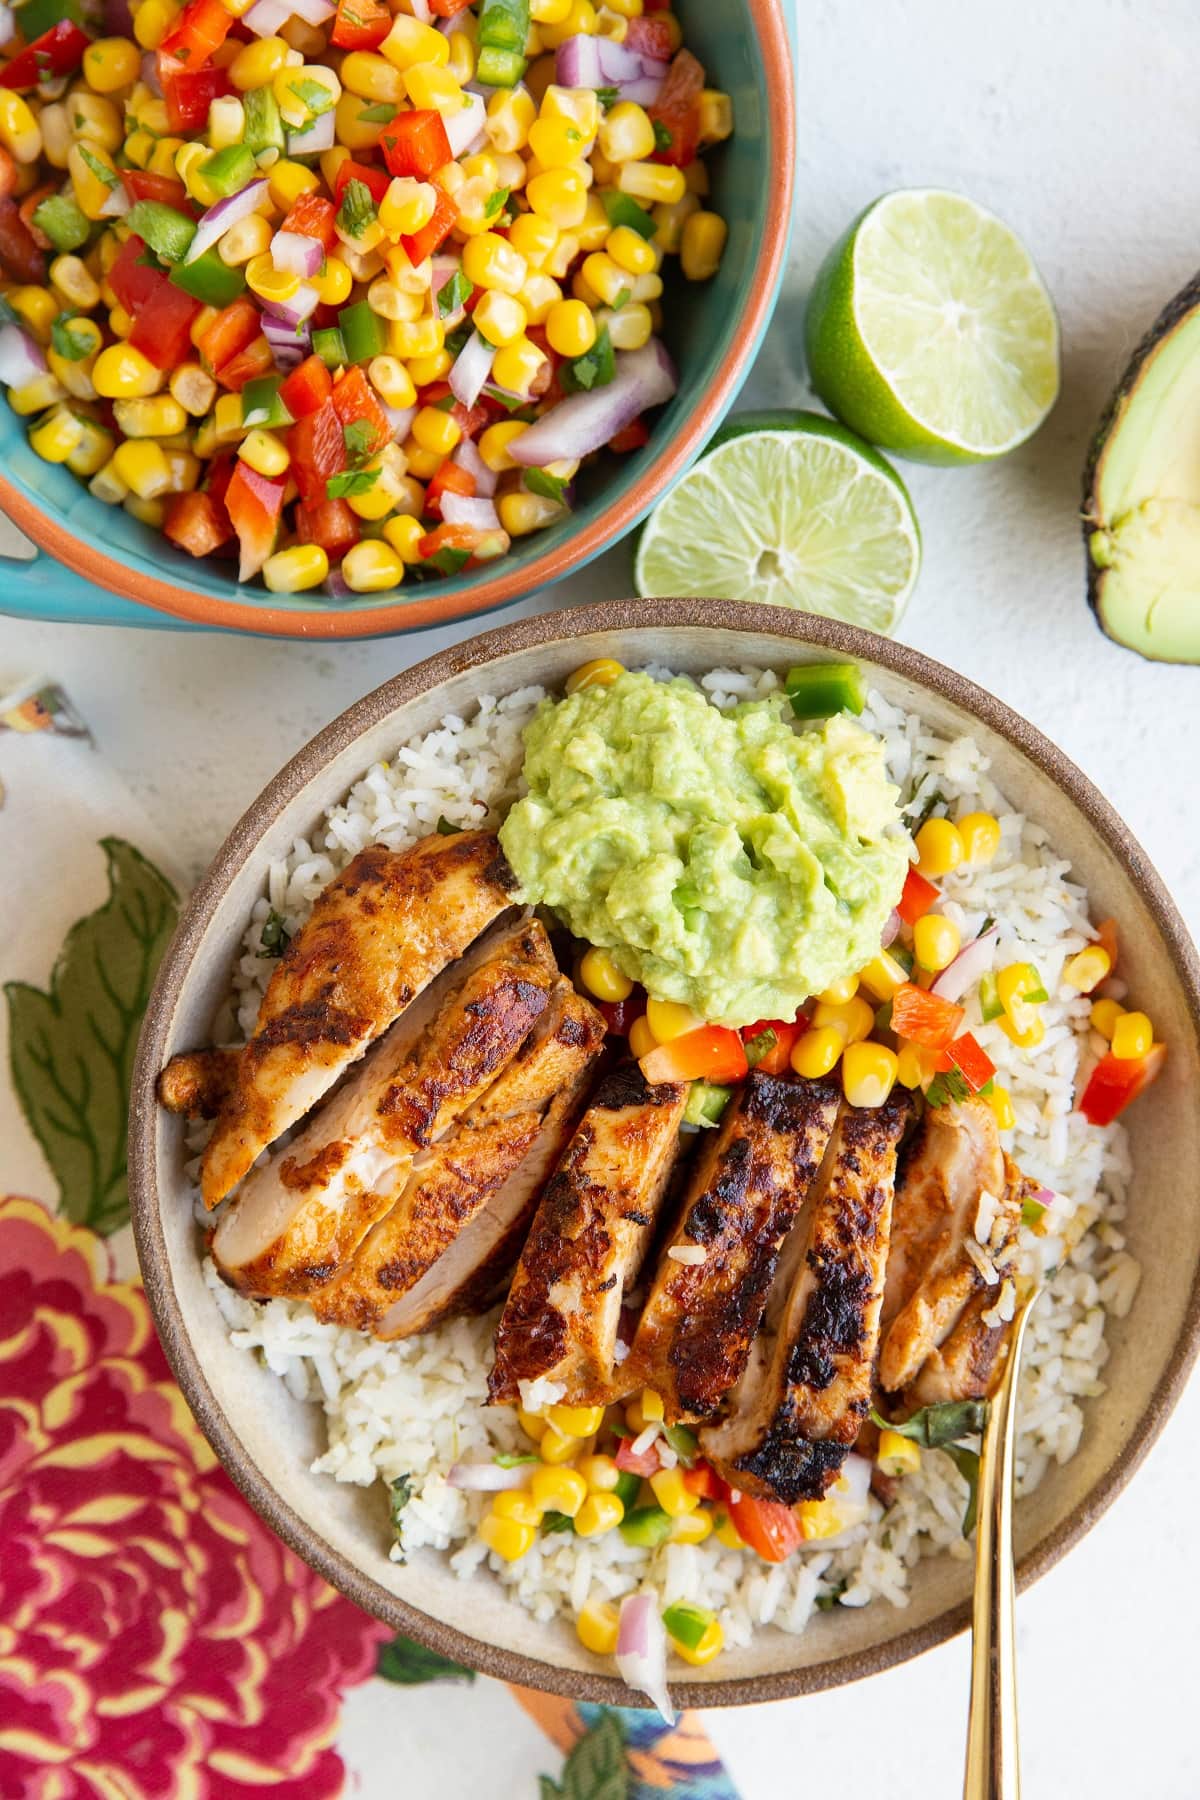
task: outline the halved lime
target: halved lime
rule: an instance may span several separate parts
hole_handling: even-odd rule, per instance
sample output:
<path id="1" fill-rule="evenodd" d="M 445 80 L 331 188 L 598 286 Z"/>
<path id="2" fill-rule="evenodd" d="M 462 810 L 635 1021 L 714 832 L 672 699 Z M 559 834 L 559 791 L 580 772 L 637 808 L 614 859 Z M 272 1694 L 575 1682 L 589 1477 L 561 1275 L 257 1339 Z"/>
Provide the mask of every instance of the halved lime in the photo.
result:
<path id="1" fill-rule="evenodd" d="M 882 457 L 840 425 L 811 412 L 745 414 L 723 427 L 704 456 L 656 507 L 642 531 L 635 562 L 635 583 L 640 596 L 701 596 L 765 602 L 818 613 L 887 633 L 896 626 L 915 582 L 920 562 L 920 540 L 911 502 L 900 478 Z"/>
<path id="2" fill-rule="evenodd" d="M 1059 390 L 1059 337 L 1054 306 L 1028 252 L 1013 232 L 995 216 L 961 195 L 934 189 L 913 189 L 886 194 L 863 213 L 828 256 L 817 276 L 806 315 L 806 346 L 811 379 L 819 396 L 836 416 L 877 445 L 918 460 L 950 465 L 996 457 L 1022 443 L 1043 422 Z"/>

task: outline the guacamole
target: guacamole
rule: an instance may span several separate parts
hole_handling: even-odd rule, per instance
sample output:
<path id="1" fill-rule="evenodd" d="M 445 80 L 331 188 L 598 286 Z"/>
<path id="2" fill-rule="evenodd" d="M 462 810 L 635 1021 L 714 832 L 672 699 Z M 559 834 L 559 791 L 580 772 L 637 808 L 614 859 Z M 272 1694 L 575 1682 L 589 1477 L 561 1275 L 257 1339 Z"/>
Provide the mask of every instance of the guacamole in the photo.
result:
<path id="1" fill-rule="evenodd" d="M 655 997 L 686 1002 L 707 1021 L 737 1026 L 765 1018 L 791 1018 L 806 999 L 871 960 L 904 881 L 911 846 L 898 814 L 898 789 L 887 780 L 882 744 L 844 714 L 797 732 L 781 694 L 721 713 L 689 679 L 660 680 L 626 671 L 609 687 L 594 687 L 542 705 L 526 729 L 524 775 L 530 792 L 511 809 L 499 835 L 526 902 L 550 906 L 579 938 L 608 949 L 619 967 Z"/>

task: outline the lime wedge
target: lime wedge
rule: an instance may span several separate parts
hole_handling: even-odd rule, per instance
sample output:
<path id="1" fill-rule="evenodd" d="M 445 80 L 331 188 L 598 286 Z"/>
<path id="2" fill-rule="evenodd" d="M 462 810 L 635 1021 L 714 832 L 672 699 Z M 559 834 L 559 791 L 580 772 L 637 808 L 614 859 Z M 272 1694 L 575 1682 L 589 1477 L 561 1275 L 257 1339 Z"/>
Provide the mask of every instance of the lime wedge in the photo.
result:
<path id="1" fill-rule="evenodd" d="M 836 423 L 806 411 L 748 414 L 723 427 L 704 456 L 652 512 L 642 532 L 635 561 L 635 584 L 641 597 L 692 596 L 751 600 L 811 611 L 886 633 L 896 626 L 917 578 L 921 542 L 911 504 L 901 480 L 880 455 Z"/>
<path id="2" fill-rule="evenodd" d="M 1055 310 L 1032 259 L 1015 234 L 995 216 L 961 195 L 933 189 L 897 191 L 874 202 L 833 249 L 818 274 L 806 315 L 806 345 L 812 384 L 832 413 L 877 445 L 918 460 L 948 464 L 995 458 L 1027 439 L 1045 419 L 1059 390 L 1059 339 Z"/>

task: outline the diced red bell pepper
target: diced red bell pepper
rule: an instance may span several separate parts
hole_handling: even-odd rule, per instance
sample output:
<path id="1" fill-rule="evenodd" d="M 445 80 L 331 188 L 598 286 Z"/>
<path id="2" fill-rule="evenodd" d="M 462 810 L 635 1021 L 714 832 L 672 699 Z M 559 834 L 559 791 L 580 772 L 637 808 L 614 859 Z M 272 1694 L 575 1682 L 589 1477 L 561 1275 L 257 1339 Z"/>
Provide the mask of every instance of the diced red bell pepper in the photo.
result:
<path id="1" fill-rule="evenodd" d="M 430 0 L 430 10 L 435 16 L 443 18 L 454 18 L 469 5 L 472 4 L 472 0 Z"/>
<path id="2" fill-rule="evenodd" d="M 145 302 L 133 314 L 133 325 L 128 338 L 129 345 L 140 351 L 159 369 L 172 369 L 191 354 L 191 328 L 202 309 L 201 304 L 163 277 Z"/>
<path id="3" fill-rule="evenodd" d="M 42 81 L 71 74 L 81 63 L 89 38 L 76 22 L 63 18 L 16 55 L 0 72 L 0 85 L 13 90 L 34 89 Z"/>
<path id="4" fill-rule="evenodd" d="M 243 295 L 219 312 L 200 335 L 196 347 L 211 369 L 215 370 L 226 364 L 259 335 L 261 330 L 261 319 L 258 309 L 250 299 Z"/>
<path id="5" fill-rule="evenodd" d="M 273 551 L 287 483 L 264 477 L 239 459 L 225 495 L 225 506 L 240 544 L 239 581 L 246 582 L 256 574 Z"/>
<path id="6" fill-rule="evenodd" d="M 430 220 L 419 232 L 400 237 L 400 245 L 414 267 L 418 266 L 433 255 L 438 250 L 453 228 L 457 219 L 457 209 L 451 199 L 438 183 L 434 182 L 435 210 Z"/>
<path id="7" fill-rule="evenodd" d="M 367 51 L 376 49 L 391 29 L 392 15 L 388 7 L 379 0 L 338 0 L 337 14 L 331 32 L 331 43 L 341 49 Z"/>
<path id="8" fill-rule="evenodd" d="M 659 61 L 670 62 L 673 54 L 673 45 L 671 27 L 667 21 L 637 17 L 629 20 L 623 42 L 630 51 Z"/>
<path id="9" fill-rule="evenodd" d="M 685 1488 L 703 1500 L 727 1502 L 731 1491 L 729 1486 L 708 1463 L 700 1459 L 689 1469 L 683 1471 L 682 1478 Z"/>
<path id="10" fill-rule="evenodd" d="M 357 180 L 368 188 L 377 207 L 387 191 L 391 179 L 387 172 L 347 158 L 338 168 L 334 182 L 334 198 L 339 207 L 346 188 L 352 180 Z"/>
<path id="11" fill-rule="evenodd" d="M 192 491 L 171 496 L 166 503 L 162 530 L 169 539 L 194 557 L 207 556 L 228 541 L 233 533 L 233 527 L 224 506 L 208 491 Z"/>
<path id="12" fill-rule="evenodd" d="M 251 381 L 271 374 L 275 368 L 274 356 L 265 334 L 260 334 L 226 362 L 216 368 L 215 375 L 218 383 L 230 391 L 239 392 Z"/>
<path id="13" fill-rule="evenodd" d="M 953 1039 L 946 1047 L 945 1053 L 953 1067 L 959 1071 L 971 1092 L 977 1094 L 996 1076 L 995 1066 L 972 1034 L 968 1032 Z"/>
<path id="14" fill-rule="evenodd" d="M 290 468 L 306 506 L 328 500 L 327 481 L 346 468 L 346 454 L 342 425 L 331 399 L 316 411 L 298 420 L 288 431 L 287 444 L 291 460 Z"/>
<path id="15" fill-rule="evenodd" d="M 964 1007 L 906 981 L 897 989 L 892 998 L 891 1027 L 896 1034 L 907 1041 L 932 1050 L 946 1050 L 960 1031 L 965 1017 Z"/>
<path id="16" fill-rule="evenodd" d="M 441 518 L 441 497 L 444 492 L 449 491 L 465 497 L 474 497 L 476 488 L 474 476 L 447 457 L 432 477 L 426 488 L 425 508 L 430 517 Z"/>
<path id="17" fill-rule="evenodd" d="M 192 210 L 191 203 L 184 183 L 176 178 L 136 168 L 119 170 L 122 182 L 132 202 L 151 200 L 170 206 L 188 216 Z"/>
<path id="18" fill-rule="evenodd" d="M 901 896 L 896 909 L 902 921 L 911 926 L 928 913 L 941 897 L 940 891 L 920 873 L 915 864 L 909 864 Z"/>
<path id="19" fill-rule="evenodd" d="M 488 406 L 481 401 L 469 409 L 456 399 L 448 409 L 450 417 L 457 423 L 463 436 L 471 439 L 492 420 L 492 413 Z M 436 406 L 453 396 L 448 382 L 438 381 L 418 390 L 418 406 Z"/>
<path id="20" fill-rule="evenodd" d="M 1093 1071 L 1078 1105 L 1078 1110 L 1092 1125 L 1105 1126 L 1113 1122 L 1136 1097 L 1158 1077 L 1166 1058 L 1166 1045 L 1156 1043 L 1144 1057 L 1133 1059 L 1119 1059 L 1110 1051 L 1102 1058 Z"/>
<path id="21" fill-rule="evenodd" d="M 744 1046 L 737 1031 L 719 1026 L 703 1026 L 657 1046 L 641 1058 L 639 1066 L 645 1079 L 650 1085 L 699 1079 L 720 1083 L 741 1081 L 749 1070 Z"/>
<path id="22" fill-rule="evenodd" d="M 0 201 L 0 266 L 8 277 L 23 284 L 43 284 L 46 279 L 46 257 L 21 217 L 18 206 L 12 198 L 5 198 Z"/>
<path id="23" fill-rule="evenodd" d="M 319 357 L 311 355 L 296 367 L 281 383 L 279 397 L 295 421 L 318 410 L 332 395 L 333 383 L 330 371 Z"/>
<path id="24" fill-rule="evenodd" d="M 333 385 L 332 402 L 344 429 L 361 423 L 366 426 L 370 434 L 362 449 L 362 456 L 369 457 L 376 454 L 391 440 L 391 427 L 379 401 L 360 367 L 354 365 Z"/>
<path id="25" fill-rule="evenodd" d="M 171 57 L 193 70 L 206 62 L 227 37 L 233 23 L 233 16 L 220 0 L 189 0 L 159 45 L 160 53 Z"/>
<path id="26" fill-rule="evenodd" d="M 308 192 L 299 196 L 286 215 L 280 229 L 318 240 L 327 251 L 336 244 L 336 208 L 330 200 L 316 193 Z"/>
<path id="27" fill-rule="evenodd" d="M 1111 918 L 1105 918 L 1096 926 L 1097 940 L 1110 958 L 1110 975 L 1116 968 L 1119 956 L 1119 939 L 1117 922 Z"/>
<path id="28" fill-rule="evenodd" d="M 617 454 L 629 454 L 643 447 L 649 441 L 650 431 L 644 420 L 640 416 L 609 440 L 608 448 Z"/>
<path id="29" fill-rule="evenodd" d="M 226 69 L 211 65 L 193 69 L 159 52 L 158 71 L 170 129 L 175 132 L 186 133 L 198 132 L 205 127 L 212 100 L 234 91 Z"/>
<path id="30" fill-rule="evenodd" d="M 167 283 L 167 278 L 163 271 L 144 260 L 147 254 L 143 239 L 132 234 L 121 248 L 120 253 L 108 273 L 107 279 L 119 304 L 130 317 L 135 317 L 158 287 Z"/>
<path id="31" fill-rule="evenodd" d="M 343 499 L 326 500 L 298 504 L 296 511 L 296 533 L 302 541 L 317 545 L 325 550 L 331 563 L 337 562 L 361 537 L 360 521 Z"/>
<path id="32" fill-rule="evenodd" d="M 646 996 L 643 989 L 636 987 L 626 999 L 614 1002 L 598 1002 L 598 1007 L 605 1020 L 608 1033 L 613 1036 L 626 1037 L 637 1018 L 644 1015 L 646 1008 Z"/>
<path id="33" fill-rule="evenodd" d="M 654 1441 L 642 1451 L 635 1453 L 632 1448 L 634 1440 L 623 1436 L 618 1443 L 615 1460 L 619 1469 L 623 1472 L 631 1473 L 647 1479 L 658 1471 L 661 1465 L 658 1450 L 658 1440 Z"/>
<path id="34" fill-rule="evenodd" d="M 418 554 L 424 560 L 430 560 L 443 550 L 464 551 L 472 557 L 483 543 L 487 534 L 477 528 L 461 524 L 444 523 L 424 535 L 418 542 Z"/>
<path id="35" fill-rule="evenodd" d="M 419 109 L 398 114 L 385 128 L 379 145 L 391 176 L 410 177 L 425 180 L 454 158 L 441 114 L 431 109 Z"/>
<path id="36" fill-rule="evenodd" d="M 204 484 L 204 490 L 209 493 L 218 504 L 223 506 L 228 488 L 238 465 L 238 459 L 234 453 L 226 451 L 218 454 L 208 466 L 207 478 Z"/>
<path id="37" fill-rule="evenodd" d="M 766 1033 L 773 1033 L 776 1041 L 759 1058 L 752 1066 L 766 1074 L 778 1076 L 786 1073 L 790 1065 L 791 1051 L 806 1023 L 802 1014 L 796 1021 L 761 1020 L 743 1028 L 740 1035 L 744 1044 L 748 1046 Z"/>
<path id="38" fill-rule="evenodd" d="M 784 1562 L 803 1542 L 803 1532 L 798 1518 L 792 1508 L 780 1502 L 764 1500 L 739 1492 L 735 1497 L 731 1494 L 728 1504 L 730 1516 L 742 1540 L 763 1559 L 775 1563 Z"/>
<path id="39" fill-rule="evenodd" d="M 675 56 L 657 99 L 646 108 L 659 144 L 651 160 L 685 168 L 694 161 L 698 150 L 700 127 L 700 98 L 705 79 L 703 67 L 689 51 L 683 49 Z"/>

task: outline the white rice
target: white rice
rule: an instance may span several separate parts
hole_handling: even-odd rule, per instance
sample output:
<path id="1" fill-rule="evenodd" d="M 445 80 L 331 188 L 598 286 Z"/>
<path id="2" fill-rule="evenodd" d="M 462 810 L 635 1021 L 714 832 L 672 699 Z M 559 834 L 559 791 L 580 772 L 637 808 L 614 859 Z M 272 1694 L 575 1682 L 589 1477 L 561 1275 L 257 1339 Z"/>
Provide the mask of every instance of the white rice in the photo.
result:
<path id="1" fill-rule="evenodd" d="M 650 1585 L 667 1601 L 694 1600 L 719 1610 L 729 1645 L 744 1645 L 761 1625 L 802 1633 L 817 1605 L 907 1604 L 909 1571 L 926 1553 L 971 1554 L 961 1534 L 966 1484 L 947 1455 L 928 1451 L 886 1512 L 872 1497 L 862 1523 L 775 1566 L 717 1543 L 634 1548 L 616 1530 L 597 1540 L 545 1533 L 517 1564 L 502 1563 L 475 1535 L 488 1498 L 451 1489 L 445 1478 L 452 1463 L 528 1448 L 512 1409 L 484 1407 L 494 1317 L 454 1321 L 410 1341 L 385 1345 L 348 1329 L 318 1323 L 302 1302 L 251 1303 L 229 1291 L 208 1263 L 205 1273 L 236 1345 L 261 1357 L 295 1394 L 322 1405 L 329 1446 L 313 1467 L 339 1481 L 362 1485 L 408 1477 L 412 1494 L 403 1514 L 404 1553 L 449 1550 L 451 1567 L 465 1580 L 484 1566 L 540 1621 L 577 1611 L 589 1596 L 613 1599 Z M 1131 1173 L 1124 1131 L 1092 1129 L 1072 1107 L 1079 1074 L 1098 1053 L 1088 1025 L 1089 1001 L 1060 983 L 1064 960 L 1092 939 L 1085 895 L 1039 825 L 1014 810 L 989 777 L 987 758 L 973 738 L 944 739 L 873 693 L 863 722 L 884 737 L 891 776 L 902 786 L 913 819 L 938 795 L 953 817 L 982 808 L 1000 818 L 1001 846 L 992 864 L 946 877 L 944 909 L 969 939 L 989 917 L 998 921 L 995 967 L 1015 959 L 1035 961 L 1051 997 L 1042 1010 L 1047 1033 L 1036 1051 L 1020 1051 L 968 1001 L 968 1021 L 1011 1095 L 1016 1121 L 1009 1148 L 1027 1175 L 1054 1193 L 1039 1233 L 1022 1231 L 1022 1257 L 1056 1269 L 1032 1317 L 1022 1372 L 1018 1483 L 1022 1495 L 1077 1451 L 1084 1424 L 1084 1401 L 1102 1394 L 1107 1316 L 1125 1316 L 1140 1278 L 1121 1231 Z M 497 823 L 519 790 L 521 733 L 544 693 L 528 688 L 501 698 L 483 697 L 470 718 L 454 717 L 369 770 L 313 836 L 271 866 L 234 974 L 231 1008 L 242 1034 L 249 1034 L 273 963 L 259 955 L 262 926 L 271 909 L 295 933 L 323 887 L 369 842 L 402 849 L 446 820 L 465 827 Z M 983 1197 L 969 1249 L 996 1293 L 990 1316 L 997 1324 L 1012 1317 L 1016 1288 L 988 1255 L 997 1202 Z M 721 708 L 778 688 L 770 670 L 712 671 L 700 685 Z M 523 1396 L 533 1408 L 561 1396 L 538 1391 Z"/>

